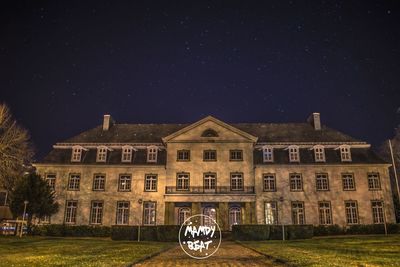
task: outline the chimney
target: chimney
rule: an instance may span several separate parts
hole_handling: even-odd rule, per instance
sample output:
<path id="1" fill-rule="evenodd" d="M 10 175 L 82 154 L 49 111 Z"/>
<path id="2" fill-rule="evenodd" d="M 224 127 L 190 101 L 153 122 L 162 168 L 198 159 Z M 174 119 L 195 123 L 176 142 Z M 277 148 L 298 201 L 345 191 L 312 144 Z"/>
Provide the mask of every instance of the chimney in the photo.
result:
<path id="1" fill-rule="evenodd" d="M 307 121 L 313 126 L 315 130 L 321 130 L 321 126 L 320 113 L 312 113 L 309 117 Z"/>
<path id="2" fill-rule="evenodd" d="M 108 131 L 110 127 L 111 127 L 114 122 L 111 116 L 107 114 L 108 115 L 104 115 L 103 124 L 103 131 Z"/>

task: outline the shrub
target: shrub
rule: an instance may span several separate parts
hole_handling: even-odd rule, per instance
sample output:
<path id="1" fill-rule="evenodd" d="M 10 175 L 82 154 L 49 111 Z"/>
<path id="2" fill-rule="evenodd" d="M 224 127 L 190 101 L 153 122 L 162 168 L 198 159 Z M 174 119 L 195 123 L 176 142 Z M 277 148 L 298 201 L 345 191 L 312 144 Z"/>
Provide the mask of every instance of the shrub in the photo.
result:
<path id="1" fill-rule="evenodd" d="M 270 228 L 270 240 L 282 240 L 282 225 L 271 225 Z M 285 239 L 288 239 L 287 234 L 286 225 L 285 228 Z"/>
<path id="2" fill-rule="evenodd" d="M 31 234 L 35 235 L 48 236 L 53 236 L 62 237 L 66 236 L 77 237 L 110 237 L 110 227 L 104 226 L 97 226 L 79 225 L 75 226 L 71 225 L 55 224 L 51 224 L 49 225 L 39 225 L 32 227 Z"/>
<path id="3" fill-rule="evenodd" d="M 143 241 L 157 241 L 157 226 L 141 226 L 140 229 L 140 240 Z"/>
<path id="4" fill-rule="evenodd" d="M 232 228 L 232 234 L 234 239 L 237 240 L 268 240 L 270 235 L 270 226 L 268 225 L 233 225 Z"/>
<path id="5" fill-rule="evenodd" d="M 112 226 L 111 229 L 111 238 L 114 240 L 137 240 L 138 238 L 137 233 L 138 235 L 138 226 Z"/>
<path id="6" fill-rule="evenodd" d="M 341 235 L 345 234 L 345 229 L 341 227 L 338 225 L 317 225 L 319 226 L 314 226 L 314 236 L 324 236 L 337 235 Z"/>
<path id="7" fill-rule="evenodd" d="M 387 227 L 388 233 L 393 234 L 400 234 L 400 225 L 399 223 L 395 224 L 397 223 L 389 223 L 391 224 L 387 224 Z"/>
<path id="8" fill-rule="evenodd" d="M 291 240 L 296 239 L 307 239 L 312 238 L 314 234 L 313 229 L 313 225 L 287 225 L 286 227 L 285 225 L 285 230 L 287 233 L 287 239 Z"/>
<path id="9" fill-rule="evenodd" d="M 173 242 L 177 242 L 178 240 L 179 231 L 180 227 L 179 225 L 159 225 L 161 226 L 157 226 L 157 240 L 159 241 L 166 242 L 164 241 Z"/>
<path id="10" fill-rule="evenodd" d="M 361 224 L 357 225 L 352 225 L 346 228 L 346 234 L 384 234 L 384 225 L 382 224 L 370 224 L 368 225 Z"/>

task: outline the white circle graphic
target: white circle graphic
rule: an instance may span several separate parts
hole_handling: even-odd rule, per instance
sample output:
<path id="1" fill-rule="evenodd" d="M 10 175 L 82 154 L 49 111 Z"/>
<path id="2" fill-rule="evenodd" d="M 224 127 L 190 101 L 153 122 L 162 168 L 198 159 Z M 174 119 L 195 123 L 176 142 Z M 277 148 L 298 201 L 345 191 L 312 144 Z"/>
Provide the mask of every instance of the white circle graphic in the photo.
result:
<path id="1" fill-rule="evenodd" d="M 179 233 L 179 243 L 183 251 L 189 256 L 196 259 L 205 259 L 213 255 L 218 249 L 221 243 L 222 236 L 221 235 L 221 231 L 219 226 L 215 220 L 209 216 L 201 214 L 191 216 L 184 221 L 180 228 Z"/>

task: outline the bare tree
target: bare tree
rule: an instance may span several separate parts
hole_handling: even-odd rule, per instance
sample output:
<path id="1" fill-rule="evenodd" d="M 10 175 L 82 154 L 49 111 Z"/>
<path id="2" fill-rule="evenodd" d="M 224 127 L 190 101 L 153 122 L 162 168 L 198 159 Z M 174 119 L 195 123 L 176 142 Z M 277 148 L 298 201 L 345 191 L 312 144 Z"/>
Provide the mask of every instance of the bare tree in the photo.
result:
<path id="1" fill-rule="evenodd" d="M 26 164 L 30 163 L 33 156 L 33 150 L 30 142 L 29 141 L 30 136 L 27 130 L 19 126 L 13 117 L 7 105 L 0 103 L 0 187 L 10 190 L 14 187 L 16 178 L 20 177 L 25 170 Z"/>

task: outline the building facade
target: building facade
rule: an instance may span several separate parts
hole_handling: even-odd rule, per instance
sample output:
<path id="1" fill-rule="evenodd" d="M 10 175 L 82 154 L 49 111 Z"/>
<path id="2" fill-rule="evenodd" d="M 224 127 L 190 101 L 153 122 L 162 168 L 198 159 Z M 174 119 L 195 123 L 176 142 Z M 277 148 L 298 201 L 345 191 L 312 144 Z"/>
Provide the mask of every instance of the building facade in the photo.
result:
<path id="1" fill-rule="evenodd" d="M 394 211 L 388 171 L 389 165 L 374 154 L 369 145 L 340 132 L 321 125 L 319 113 L 313 113 L 307 123 L 250 123 L 228 124 L 210 116 L 191 124 L 115 124 L 109 115 L 105 115 L 103 124 L 53 146 L 53 150 L 39 163 L 35 164 L 38 173 L 42 175 L 54 189 L 57 201 L 60 205 L 59 212 L 49 218 L 42 218 L 42 223 L 106 225 L 139 225 L 182 224 L 190 215 L 205 214 L 215 219 L 223 230 L 229 230 L 233 224 L 286 224 L 343 225 L 394 222 Z"/>

